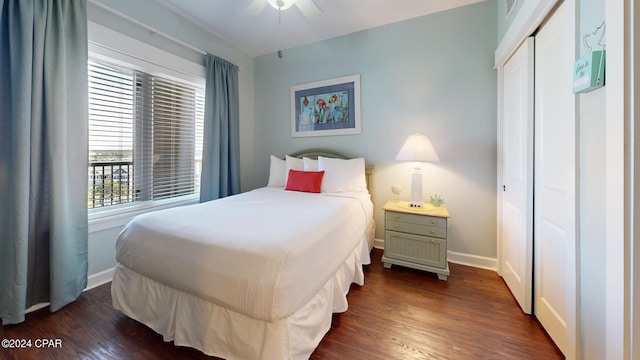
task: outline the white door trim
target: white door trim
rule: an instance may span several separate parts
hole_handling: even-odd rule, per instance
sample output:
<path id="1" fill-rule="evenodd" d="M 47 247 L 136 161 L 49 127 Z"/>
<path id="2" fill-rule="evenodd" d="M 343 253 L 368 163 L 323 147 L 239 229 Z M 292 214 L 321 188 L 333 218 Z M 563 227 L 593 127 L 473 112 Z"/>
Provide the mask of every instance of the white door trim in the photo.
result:
<path id="1" fill-rule="evenodd" d="M 634 53 L 640 50 L 639 38 L 634 35 L 635 19 L 640 20 L 640 11 L 634 4 L 634 0 L 605 0 L 605 19 L 607 24 L 606 125 L 606 229 L 606 271 L 605 320 L 606 346 L 605 355 L 607 359 L 632 359 L 640 357 L 640 349 L 635 349 L 632 343 L 640 337 L 640 324 L 638 319 L 631 319 L 635 312 L 640 311 L 640 299 L 636 298 L 638 289 L 634 289 L 633 278 L 639 276 L 638 249 L 634 248 L 633 239 L 639 229 L 635 229 L 634 211 L 640 211 L 637 198 L 632 198 L 636 184 L 640 179 L 635 167 L 633 140 L 640 141 L 635 136 L 634 111 L 640 104 L 640 100 L 634 90 L 640 85 L 640 80 L 633 70 L 638 65 Z"/>
<path id="2" fill-rule="evenodd" d="M 631 271 L 631 277 L 626 286 L 630 287 L 630 314 L 636 314 L 632 317 L 626 316 L 627 319 L 631 319 L 630 330 L 631 333 L 628 345 L 629 358 L 633 359 L 640 357 L 640 317 L 637 315 L 640 310 L 640 246 L 634 245 L 634 239 L 640 239 L 640 223 L 636 223 L 637 216 L 640 216 L 640 156 L 635 156 L 640 153 L 640 126 L 637 126 L 635 120 L 639 113 L 635 110 L 640 108 L 640 77 L 636 71 L 632 79 L 632 112 L 629 118 L 632 131 L 630 134 L 634 147 L 630 152 L 630 164 L 632 168 L 632 179 L 630 185 L 631 191 L 634 195 L 632 202 L 631 212 L 629 216 L 629 226 L 632 230 L 632 234 L 624 240 L 633 245 L 631 246 L 633 250 L 630 261 Z M 640 29 L 640 6 L 635 6 L 635 2 L 632 2 L 633 7 L 633 11 L 631 15 L 631 22 L 635 36 L 633 36 L 632 51 L 632 57 L 631 61 L 633 69 L 640 69 L 640 56 L 635 56 L 640 50 Z"/>
<path id="3" fill-rule="evenodd" d="M 516 16 L 506 32 L 494 54 L 494 67 L 499 68 L 506 63 L 524 40 L 534 32 L 553 9 L 556 4 L 559 0 L 526 0 L 522 5 Z"/>

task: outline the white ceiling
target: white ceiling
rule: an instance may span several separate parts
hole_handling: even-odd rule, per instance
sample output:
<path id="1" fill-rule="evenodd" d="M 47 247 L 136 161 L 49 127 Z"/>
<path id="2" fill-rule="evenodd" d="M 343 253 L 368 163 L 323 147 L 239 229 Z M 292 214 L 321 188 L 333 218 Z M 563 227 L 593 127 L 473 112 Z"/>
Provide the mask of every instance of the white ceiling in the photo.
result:
<path id="1" fill-rule="evenodd" d="M 312 21 L 308 20 L 295 5 L 281 12 L 281 24 L 278 26 L 278 11 L 268 5 L 256 16 L 246 15 L 245 10 L 253 0 L 155 0 L 252 56 L 257 56 L 301 45 L 315 42 L 383 25 L 479 2 L 485 0 L 313 0 L 322 11 L 322 15 Z"/>

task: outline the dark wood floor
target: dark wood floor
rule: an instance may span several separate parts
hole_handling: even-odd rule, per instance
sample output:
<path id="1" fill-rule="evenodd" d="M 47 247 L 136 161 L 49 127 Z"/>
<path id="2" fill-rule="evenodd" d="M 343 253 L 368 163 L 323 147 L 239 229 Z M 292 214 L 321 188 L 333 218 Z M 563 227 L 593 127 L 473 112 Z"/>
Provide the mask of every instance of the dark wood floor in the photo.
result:
<path id="1" fill-rule="evenodd" d="M 338 323 L 323 339 L 310 359 L 563 359 L 562 355 L 536 320 L 522 313 L 501 279 L 493 272 L 450 263 L 451 275 L 448 281 L 439 281 L 436 275 L 395 266 L 385 270 L 380 263 L 381 251 L 373 249 L 373 263 L 365 269 L 365 283 L 363 287 L 353 286 L 348 296 L 349 310 L 338 317 Z M 0 349 L 0 359 L 213 359 L 195 350 L 163 342 L 162 337 L 146 327 L 114 310 L 111 305 L 110 283 L 84 293 L 77 301 L 53 315 L 45 309 L 29 314 L 24 324 L 0 327 L 0 339 L 16 339 L 31 340 L 31 347 L 19 349 Z M 42 339 L 60 340 L 61 348 L 36 348 L 36 344 L 42 345 Z"/>

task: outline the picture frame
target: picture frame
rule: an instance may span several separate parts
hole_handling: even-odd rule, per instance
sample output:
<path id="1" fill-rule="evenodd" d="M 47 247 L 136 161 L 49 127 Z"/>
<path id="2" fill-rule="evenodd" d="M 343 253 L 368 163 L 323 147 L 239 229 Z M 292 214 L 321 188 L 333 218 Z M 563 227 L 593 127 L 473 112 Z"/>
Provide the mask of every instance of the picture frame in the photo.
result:
<path id="1" fill-rule="evenodd" d="M 291 137 L 299 137 L 361 134 L 360 97 L 360 74 L 297 85 L 291 87 Z"/>

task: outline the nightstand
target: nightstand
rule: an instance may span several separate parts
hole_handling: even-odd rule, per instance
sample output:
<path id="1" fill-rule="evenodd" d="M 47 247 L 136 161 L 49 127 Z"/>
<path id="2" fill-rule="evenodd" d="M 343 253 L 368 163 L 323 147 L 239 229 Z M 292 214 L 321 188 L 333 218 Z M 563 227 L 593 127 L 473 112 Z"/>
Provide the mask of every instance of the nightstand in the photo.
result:
<path id="1" fill-rule="evenodd" d="M 436 273 L 440 280 L 446 280 L 450 273 L 447 258 L 447 232 L 449 213 L 445 206 L 436 207 L 428 203 L 424 204 L 422 208 L 409 207 L 408 202 L 391 200 L 387 202 L 383 208 L 385 212 L 385 238 L 384 253 L 382 260 L 385 268 L 390 268 L 393 264 Z"/>

